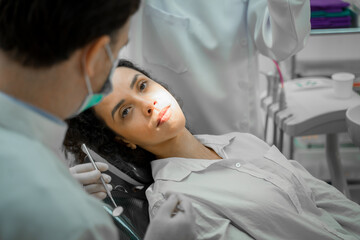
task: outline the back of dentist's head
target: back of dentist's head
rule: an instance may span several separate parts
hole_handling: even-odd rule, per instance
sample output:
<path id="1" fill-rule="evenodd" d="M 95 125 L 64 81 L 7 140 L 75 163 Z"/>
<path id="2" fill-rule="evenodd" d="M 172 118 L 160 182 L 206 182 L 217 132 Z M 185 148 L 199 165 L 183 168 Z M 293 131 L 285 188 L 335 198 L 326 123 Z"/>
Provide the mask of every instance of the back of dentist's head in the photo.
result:
<path id="1" fill-rule="evenodd" d="M 10 59 L 19 63 L 23 66 L 37 68 L 48 67 L 66 60 L 78 49 L 84 46 L 100 36 L 109 35 L 113 38 L 117 30 L 123 26 L 129 18 L 137 9 L 139 5 L 139 0 L 28 0 L 0 0 L 0 48 Z"/>

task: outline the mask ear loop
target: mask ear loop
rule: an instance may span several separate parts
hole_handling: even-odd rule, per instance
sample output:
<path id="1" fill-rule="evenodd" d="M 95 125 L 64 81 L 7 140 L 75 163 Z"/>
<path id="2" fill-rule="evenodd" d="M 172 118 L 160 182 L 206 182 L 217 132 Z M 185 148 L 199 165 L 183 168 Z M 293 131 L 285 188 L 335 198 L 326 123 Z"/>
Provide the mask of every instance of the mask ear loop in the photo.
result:
<path id="1" fill-rule="evenodd" d="M 114 59 L 113 55 L 111 51 L 111 49 L 109 45 L 109 44 L 108 42 L 105 46 L 106 51 L 110 59 L 112 64 L 115 62 Z"/>
<path id="2" fill-rule="evenodd" d="M 85 54 L 82 59 L 82 63 L 84 74 L 84 76 L 86 84 L 88 91 L 88 95 L 94 94 L 93 93 L 91 84 L 90 79 L 86 72 L 85 62 L 86 54 Z"/>

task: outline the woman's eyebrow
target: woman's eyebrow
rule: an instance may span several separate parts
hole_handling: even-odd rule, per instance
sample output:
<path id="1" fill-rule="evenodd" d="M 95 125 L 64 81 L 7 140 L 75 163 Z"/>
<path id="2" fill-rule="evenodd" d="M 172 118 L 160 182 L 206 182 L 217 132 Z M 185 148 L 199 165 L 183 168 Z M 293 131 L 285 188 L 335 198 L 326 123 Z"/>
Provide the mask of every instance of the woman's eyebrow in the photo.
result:
<path id="1" fill-rule="evenodd" d="M 134 89 L 133 88 L 136 82 L 139 75 L 140 75 L 142 74 L 138 74 L 134 75 L 134 76 L 132 80 L 130 85 L 130 89 Z"/>
<path id="2" fill-rule="evenodd" d="M 111 112 L 111 114 L 114 121 L 114 115 L 115 113 L 121 106 L 125 101 L 123 98 L 119 103 L 117 103 Z M 135 74 L 130 84 L 130 89 L 133 89 L 138 77 L 139 76 L 142 74 Z"/>
<path id="3" fill-rule="evenodd" d="M 123 98 L 119 103 L 116 104 L 111 113 L 113 119 L 114 121 L 114 115 L 118 108 L 119 109 L 121 106 L 125 101 Z"/>

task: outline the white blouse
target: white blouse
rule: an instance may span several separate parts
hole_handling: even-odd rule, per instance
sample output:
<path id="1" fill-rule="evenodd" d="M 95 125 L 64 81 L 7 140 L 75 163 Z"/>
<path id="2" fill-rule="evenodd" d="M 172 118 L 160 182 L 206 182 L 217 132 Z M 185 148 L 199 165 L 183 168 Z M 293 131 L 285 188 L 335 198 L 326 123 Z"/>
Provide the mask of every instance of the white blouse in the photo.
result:
<path id="1" fill-rule="evenodd" d="M 252 135 L 241 133 L 231 133 L 222 136 L 202 135 L 197 135 L 198 140 L 218 153 L 224 159 L 218 160 L 171 158 L 156 160 L 152 162 L 152 171 L 155 182 L 147 189 L 146 193 L 149 203 L 150 216 L 153 217 L 169 193 L 180 193 L 185 195 L 192 203 L 195 210 L 198 239 L 325 239 L 360 239 L 360 206 L 349 200 L 335 188 L 322 181 L 311 176 L 298 162 L 286 159 L 276 147 L 269 147 L 266 143 Z"/>

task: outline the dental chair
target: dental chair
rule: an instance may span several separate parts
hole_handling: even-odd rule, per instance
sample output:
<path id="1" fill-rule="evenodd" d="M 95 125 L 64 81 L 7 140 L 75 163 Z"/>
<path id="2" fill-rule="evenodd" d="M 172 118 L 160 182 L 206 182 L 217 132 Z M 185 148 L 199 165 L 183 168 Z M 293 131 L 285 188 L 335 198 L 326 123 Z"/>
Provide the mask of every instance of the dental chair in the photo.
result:
<path id="1" fill-rule="evenodd" d="M 105 173 L 111 176 L 112 180 L 111 183 L 113 187 L 112 195 L 117 205 L 123 207 L 124 211 L 119 217 L 113 217 L 114 222 L 119 230 L 119 239 L 124 240 L 122 239 L 136 240 L 143 239 L 147 228 L 149 224 L 148 203 L 145 195 L 145 191 L 150 184 L 154 182 L 150 171 L 148 171 L 141 169 L 130 163 L 123 162 L 116 167 L 111 164 L 100 155 L 90 149 L 90 153 L 94 160 L 99 162 L 103 162 L 109 165 L 109 170 Z M 103 207 L 111 216 L 112 210 L 112 202 L 108 197 L 103 200 L 108 205 Z M 86 156 L 85 158 L 85 162 L 89 162 Z"/>

